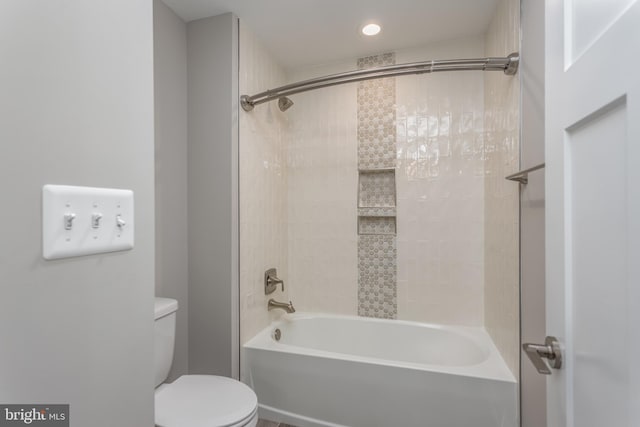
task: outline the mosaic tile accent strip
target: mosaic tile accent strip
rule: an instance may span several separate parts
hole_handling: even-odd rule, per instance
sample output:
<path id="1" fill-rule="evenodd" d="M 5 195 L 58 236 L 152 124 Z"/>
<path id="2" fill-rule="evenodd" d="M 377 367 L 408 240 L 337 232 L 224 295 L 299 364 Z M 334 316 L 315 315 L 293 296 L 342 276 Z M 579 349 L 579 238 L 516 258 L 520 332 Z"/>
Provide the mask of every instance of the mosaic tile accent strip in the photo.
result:
<path id="1" fill-rule="evenodd" d="M 393 207 L 362 207 L 358 208 L 358 216 L 373 217 L 380 217 L 378 216 L 387 217 L 391 216 L 394 217 L 396 216 L 396 210 L 395 206 Z"/>
<path id="2" fill-rule="evenodd" d="M 376 217 L 359 217 L 358 222 L 358 231 L 360 235 L 396 235 L 396 222 L 395 217 L 390 217 L 378 216 Z"/>
<path id="3" fill-rule="evenodd" d="M 395 128 L 395 101 L 396 95 L 395 78 L 385 78 L 359 82 L 357 94 L 358 116 L 358 153 L 359 169 L 388 168 L 394 168 L 396 163 Z M 372 56 L 358 59 L 358 68 L 361 69 L 395 64 L 395 56 L 392 52 L 380 55 Z"/>
<path id="4" fill-rule="evenodd" d="M 358 202 L 358 207 L 396 207 L 396 194 L 395 171 L 393 170 L 379 172 L 366 172 L 360 171 L 359 177 Z"/>
<path id="5" fill-rule="evenodd" d="M 391 52 L 387 53 L 359 58 L 357 60 L 357 65 L 358 69 L 364 69 L 383 66 L 395 64 L 395 53 Z"/>
<path id="6" fill-rule="evenodd" d="M 397 293 L 396 280 L 397 272 L 396 261 L 397 253 L 395 236 L 377 235 L 361 235 L 358 241 L 358 258 L 359 262 L 358 269 L 358 315 L 361 316 L 394 319 L 397 315 Z"/>
<path id="7" fill-rule="evenodd" d="M 395 170 L 396 164 L 396 134 L 395 111 L 396 85 L 394 77 L 360 82 L 358 86 L 357 96 L 358 114 L 358 161 L 359 173 L 358 196 L 358 234 L 358 314 L 362 316 L 393 319 L 397 317 L 397 309 L 396 220 L 395 216 L 396 196 Z M 361 69 L 391 65 L 395 63 L 395 56 L 392 52 L 358 59 L 357 67 Z"/>

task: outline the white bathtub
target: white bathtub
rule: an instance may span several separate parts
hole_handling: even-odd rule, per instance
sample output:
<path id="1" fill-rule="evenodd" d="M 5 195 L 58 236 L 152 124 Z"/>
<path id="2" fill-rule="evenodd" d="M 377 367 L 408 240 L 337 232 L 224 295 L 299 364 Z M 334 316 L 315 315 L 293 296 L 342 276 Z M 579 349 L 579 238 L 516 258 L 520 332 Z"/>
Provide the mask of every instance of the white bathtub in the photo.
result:
<path id="1" fill-rule="evenodd" d="M 517 427 L 517 384 L 488 335 L 482 328 L 457 327 L 336 315 L 299 313 L 285 316 L 265 329 L 244 345 L 244 378 L 257 393 L 260 417 L 303 427 L 336 426 L 366 427 Z M 280 341 L 274 339 L 274 329 L 282 331 Z"/>

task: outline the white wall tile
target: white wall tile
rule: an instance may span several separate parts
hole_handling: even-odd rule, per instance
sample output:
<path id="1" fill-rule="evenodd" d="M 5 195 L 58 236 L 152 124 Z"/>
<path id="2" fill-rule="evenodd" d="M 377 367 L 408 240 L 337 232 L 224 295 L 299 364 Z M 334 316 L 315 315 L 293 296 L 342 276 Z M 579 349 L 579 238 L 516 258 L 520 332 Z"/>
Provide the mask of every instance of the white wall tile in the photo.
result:
<path id="1" fill-rule="evenodd" d="M 396 172 L 398 201 L 397 225 L 398 235 L 398 275 L 403 284 L 398 289 L 398 319 L 417 321 L 481 326 L 483 322 L 483 232 L 484 204 L 482 167 L 483 145 L 483 82 L 481 73 L 445 73 L 397 78 L 397 153 L 398 167 Z M 476 38 L 466 38 L 397 53 L 397 62 L 402 63 L 430 59 L 445 59 L 483 56 L 483 41 Z"/>
<path id="2" fill-rule="evenodd" d="M 520 155 L 519 132 L 519 75 L 507 77 L 499 73 L 486 73 L 484 77 L 485 83 L 485 281 L 485 326 L 514 375 L 518 379 L 519 360 L 519 184 L 507 180 L 503 177 L 518 171 Z M 518 0 L 500 0 L 485 39 L 486 56 L 504 56 L 519 50 L 519 19 L 520 13 Z"/>
<path id="3" fill-rule="evenodd" d="M 291 282 L 288 274 L 287 251 L 287 183 L 285 135 L 287 131 L 287 117 L 277 107 L 275 102 L 257 106 L 252 112 L 241 111 L 239 119 L 240 127 L 240 287 L 241 323 L 241 343 L 245 343 L 274 319 L 282 315 L 281 311 L 267 312 L 267 300 L 272 297 L 281 301 L 287 301 Z M 286 74 L 246 26 L 240 22 L 240 94 L 251 94 L 284 84 Z M 279 277 L 285 280 L 285 293 L 279 290 L 267 297 L 264 293 L 264 271 L 272 267 L 277 268 Z"/>
<path id="4" fill-rule="evenodd" d="M 287 111 L 290 125 L 290 133 L 288 137 L 288 195 L 289 271 L 292 298 L 297 310 L 349 314 L 356 314 L 357 306 L 357 203 L 358 177 L 357 154 L 357 107 L 356 84 L 350 84 L 298 94 L 292 97 L 296 105 Z M 355 60 L 344 63 L 339 63 L 295 71 L 290 74 L 289 81 L 297 81 L 317 76 L 355 69 Z"/>

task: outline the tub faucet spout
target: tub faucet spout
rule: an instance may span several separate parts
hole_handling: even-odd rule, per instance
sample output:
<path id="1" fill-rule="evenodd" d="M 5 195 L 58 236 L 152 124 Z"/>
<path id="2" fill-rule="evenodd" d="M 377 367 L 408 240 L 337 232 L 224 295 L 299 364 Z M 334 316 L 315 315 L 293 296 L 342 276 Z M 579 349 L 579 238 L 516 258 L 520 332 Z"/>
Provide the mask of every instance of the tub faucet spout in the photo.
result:
<path id="1" fill-rule="evenodd" d="M 268 310 L 270 311 L 274 309 L 281 309 L 285 311 L 287 313 L 293 313 L 295 312 L 295 308 L 293 306 L 292 302 L 286 303 L 279 302 L 273 299 L 269 299 L 268 304 Z"/>

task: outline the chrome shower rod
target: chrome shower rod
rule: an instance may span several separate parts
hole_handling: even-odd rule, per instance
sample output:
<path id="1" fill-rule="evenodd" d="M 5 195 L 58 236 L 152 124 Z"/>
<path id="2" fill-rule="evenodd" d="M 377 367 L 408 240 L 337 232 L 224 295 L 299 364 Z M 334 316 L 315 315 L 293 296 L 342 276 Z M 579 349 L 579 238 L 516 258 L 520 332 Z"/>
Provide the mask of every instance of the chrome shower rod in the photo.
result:
<path id="1" fill-rule="evenodd" d="M 489 71 L 502 71 L 508 75 L 516 74 L 519 62 L 519 53 L 513 53 L 506 57 L 494 57 L 471 59 L 443 60 L 434 60 L 385 66 L 341 73 L 310 79 L 282 86 L 252 95 L 242 95 L 240 101 L 242 108 L 246 111 L 251 111 L 257 105 L 273 100 L 308 91 L 337 85 L 387 77 L 448 71 L 466 71 L 470 70 Z"/>

